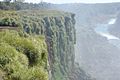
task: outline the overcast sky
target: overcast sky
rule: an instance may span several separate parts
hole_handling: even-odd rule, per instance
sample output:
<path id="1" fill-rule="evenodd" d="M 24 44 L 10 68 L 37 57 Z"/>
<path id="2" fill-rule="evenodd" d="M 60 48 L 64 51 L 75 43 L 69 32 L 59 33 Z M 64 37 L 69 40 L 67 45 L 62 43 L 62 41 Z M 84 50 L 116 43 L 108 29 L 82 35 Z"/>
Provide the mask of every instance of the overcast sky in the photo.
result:
<path id="1" fill-rule="evenodd" d="M 61 3 L 102 3 L 115 2 L 120 2 L 120 0 L 42 0 L 46 2 L 47 2 L 60 4 Z M 25 0 L 28 2 L 35 2 L 39 3 L 41 0 Z"/>
<path id="2" fill-rule="evenodd" d="M 55 3 L 59 4 L 64 3 L 103 3 L 116 2 L 120 2 L 120 0 L 43 0 L 44 2 Z M 41 0 L 25 0 L 26 2 L 30 2 L 37 3 L 41 2 Z M 0 0 L 0 1 L 4 1 L 2 0 Z"/>

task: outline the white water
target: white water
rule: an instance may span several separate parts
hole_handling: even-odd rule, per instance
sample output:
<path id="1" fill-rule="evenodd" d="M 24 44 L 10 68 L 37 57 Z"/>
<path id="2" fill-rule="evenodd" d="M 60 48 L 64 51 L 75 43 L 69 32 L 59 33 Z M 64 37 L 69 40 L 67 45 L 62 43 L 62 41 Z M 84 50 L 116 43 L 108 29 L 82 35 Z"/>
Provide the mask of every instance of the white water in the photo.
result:
<path id="1" fill-rule="evenodd" d="M 108 23 L 104 24 L 100 25 L 102 24 L 98 24 L 96 28 L 95 29 L 96 33 L 100 34 L 101 36 L 105 37 L 109 40 L 113 39 L 120 40 L 119 38 L 113 35 L 112 35 L 108 32 L 108 28 L 109 26 L 114 24 L 116 22 L 116 18 L 113 18 L 109 20 Z"/>
<path id="2" fill-rule="evenodd" d="M 108 23 L 109 25 L 110 23 L 110 25 L 115 23 L 116 21 L 116 19 L 115 18 L 111 19 Z"/>
<path id="3" fill-rule="evenodd" d="M 99 34 L 105 37 L 109 40 L 111 39 L 115 39 L 119 40 L 119 38 L 108 33 L 105 33 L 99 32 Z"/>
<path id="4" fill-rule="evenodd" d="M 98 73 L 97 79 L 100 80 L 120 80 L 119 76 L 120 74 L 119 67 L 120 69 L 120 63 L 119 65 L 120 59 L 120 54 L 115 52 L 115 54 L 113 51 L 113 54 L 109 54 L 109 52 L 108 50 L 106 54 L 108 55 L 103 54 L 105 58 L 106 56 L 109 57 L 109 58 L 108 59 L 104 59 L 104 61 L 108 61 L 107 60 L 111 62 L 109 63 L 103 64 L 105 63 L 101 64 L 98 63 L 100 62 L 96 62 L 99 64 L 98 67 L 98 71 L 97 69 L 96 72 L 94 70 L 95 73 L 93 74 L 97 74 Z M 103 24 L 97 24 L 96 28 L 95 29 L 96 33 L 97 33 L 102 36 L 106 38 L 109 43 L 119 48 L 120 48 L 120 38 L 117 37 L 109 33 L 108 28 L 114 24 L 115 24 L 116 20 L 116 18 L 114 18 L 110 19 L 107 23 Z M 109 59 L 111 56 L 113 58 Z M 101 70 L 101 74 L 99 73 Z M 103 65 L 105 66 L 103 67 L 102 65 Z M 103 73 L 102 71 L 103 69 Z M 102 77 L 101 76 L 102 73 Z M 100 74 L 100 78 L 99 77 Z M 101 77 L 102 79 L 100 79 Z M 104 76 L 105 75 L 107 76 Z"/>

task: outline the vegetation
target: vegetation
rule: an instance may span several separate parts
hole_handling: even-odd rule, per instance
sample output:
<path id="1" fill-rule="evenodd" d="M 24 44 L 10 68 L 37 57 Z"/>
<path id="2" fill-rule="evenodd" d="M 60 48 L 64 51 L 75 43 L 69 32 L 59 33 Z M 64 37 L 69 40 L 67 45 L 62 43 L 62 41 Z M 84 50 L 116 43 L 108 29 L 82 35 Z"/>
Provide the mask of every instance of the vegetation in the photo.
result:
<path id="1" fill-rule="evenodd" d="M 51 8 L 51 4 L 46 3 L 42 3 L 36 4 L 28 3 L 16 2 L 16 0 L 13 4 L 10 0 L 5 0 L 8 1 L 10 2 L 0 2 L 0 26 L 13 26 L 13 23 L 14 24 L 21 28 L 21 33 L 17 33 L 16 31 L 8 31 L 0 32 L 0 80 L 2 78 L 6 80 L 46 80 L 48 79 L 48 75 L 46 70 L 47 66 L 47 48 L 45 44 L 45 38 L 47 43 L 49 55 L 49 60 L 52 76 L 52 80 L 80 80 L 78 79 L 85 80 L 94 80 L 86 73 L 78 66 L 76 67 L 74 59 L 75 58 L 74 51 L 74 46 L 73 46 L 76 42 L 75 31 L 74 27 L 75 21 L 74 16 L 75 15 L 66 13 L 53 10 L 42 10 L 45 9 Z M 103 40 L 99 42 L 103 42 L 106 46 L 109 46 L 103 39 L 94 33 L 94 32 L 95 31 L 91 32 L 93 26 L 89 26 L 89 22 L 94 21 L 93 16 L 105 13 L 110 14 L 120 10 L 119 9 L 119 3 L 117 4 L 106 4 L 109 6 L 102 6 L 104 5 L 103 3 L 101 8 L 101 4 L 97 6 L 95 3 L 95 5 L 77 4 L 67 5 L 69 6 L 63 5 L 52 5 L 52 9 L 59 8 L 57 9 L 62 9 L 67 11 L 76 13 L 77 15 L 77 25 L 81 36 L 79 41 L 83 41 L 84 42 L 79 44 L 85 46 L 85 47 L 80 47 L 84 54 L 89 53 L 100 53 L 101 51 L 105 51 L 102 53 L 106 53 L 108 50 L 109 52 L 108 47 L 105 49 L 100 46 L 104 46 L 98 43 L 99 40 L 94 39 L 96 35 L 98 39 Z M 95 46 L 95 49 L 88 49 L 90 45 L 94 48 Z M 88 65 L 90 64 L 89 60 L 89 56 L 86 56 L 88 61 Z M 99 47 L 104 50 L 98 51 Z M 111 52 L 111 53 L 115 53 L 116 49 L 112 51 Z M 83 26 L 87 22 L 88 26 Z M 40 36 L 40 37 L 37 35 L 43 35 L 46 37 Z M 96 48 L 96 44 L 100 45 Z M 89 46 L 87 46 L 84 45 L 88 44 L 89 42 Z M 8 11 L 1 11 L 3 10 L 10 10 Z M 20 10 L 18 11 L 11 11 L 13 10 Z M 91 43 L 91 40 L 93 43 L 93 40 L 95 44 Z M 85 37 L 88 36 L 87 38 Z"/>
<path id="2" fill-rule="evenodd" d="M 23 3 L 24 0 L 14 0 L 14 2 L 9 2 L 12 0 L 5 0 L 5 2 L 0 2 L 0 26 L 17 26 L 21 29 L 19 33 L 15 31 L 6 31 L 0 32 L 0 80 L 4 79 L 5 80 L 48 80 L 48 70 L 47 72 L 48 64 L 48 57 L 49 57 L 49 63 L 50 67 L 49 71 L 51 72 L 51 80 L 94 80 L 78 66 L 75 65 L 74 43 L 75 44 L 76 43 L 75 24 L 74 14 L 67 13 L 61 12 L 54 10 L 47 10 L 50 9 L 56 9 L 56 8 L 60 9 L 64 8 L 66 10 L 70 12 L 76 12 L 77 9 L 77 14 L 81 15 L 76 17 L 80 18 L 79 17 L 83 20 L 77 20 L 79 23 L 79 27 L 84 21 L 91 20 L 90 18 L 86 18 L 88 14 L 89 8 L 93 11 L 93 7 L 97 8 L 93 6 L 92 8 L 90 6 L 86 7 L 86 4 L 84 9 L 81 9 L 81 4 L 78 10 L 78 8 L 76 9 L 76 4 L 71 7 L 65 8 L 65 6 L 63 5 L 53 5 L 48 3 L 44 3 L 44 2 L 38 4 L 28 3 Z M 48 56 L 47 52 L 47 48 L 48 50 L 49 56 Z M 78 30 L 82 31 L 82 28 Z M 88 11 L 84 13 L 85 10 Z M 106 8 L 105 12 L 108 9 Z M 94 9 L 97 11 L 98 9 Z M 103 10 L 100 9 L 102 12 Z M 89 29 L 87 32 L 90 31 Z M 77 6 L 79 6 L 78 3 Z M 47 47 L 46 46 L 47 43 Z"/>
<path id="3" fill-rule="evenodd" d="M 11 11 L 7 11 L 1 10 L 0 13 L 1 25 L 12 25 L 13 22 L 18 25 L 21 29 L 18 34 L 16 31 L 6 31 L 0 32 L 1 39 L 1 43 L 0 47 L 1 51 L 1 58 L 2 56 L 1 63 L 1 67 L 0 69 L 3 75 L 4 80 L 47 80 L 48 77 L 46 69 L 48 68 L 47 65 L 48 65 L 47 60 L 47 48 L 49 53 L 49 61 L 52 78 L 51 80 L 70 80 L 69 77 L 69 73 L 71 76 L 72 72 L 71 70 L 74 70 L 74 45 L 76 41 L 75 33 L 75 29 L 74 27 L 75 23 L 74 14 L 66 13 L 53 10 L 31 10 Z M 47 43 L 48 48 L 46 46 L 46 44 Z M 46 41 L 47 42 L 45 44 L 45 39 Z"/>
<path id="4" fill-rule="evenodd" d="M 43 9 L 48 9 L 49 8 L 51 4 L 43 2 L 42 2 L 38 4 L 28 3 L 24 3 L 23 4 L 24 0 L 14 0 L 14 2 L 9 2 L 12 0 L 5 0 L 4 2 L 0 2 L 0 10 L 27 10 L 25 9 L 29 10 L 38 9 L 36 10 Z"/>
<path id="5" fill-rule="evenodd" d="M 14 31 L 9 31 L 8 30 L 0 32 L 0 63 L 0 74 L 4 74 L 3 73 L 5 74 L 1 77 L 5 80 L 48 80 L 48 75 L 46 69 L 48 64 L 47 63 L 47 48 L 44 41 L 45 41 L 43 36 L 36 36 L 34 37 L 30 36 L 26 37 L 20 36 L 20 34 L 18 32 Z"/>
<path id="6" fill-rule="evenodd" d="M 13 47 L 18 51 L 18 54 L 21 53 L 27 56 L 27 61 L 25 58 L 24 64 L 27 65 L 27 69 L 23 64 L 22 68 L 26 69 L 28 71 L 23 72 L 19 72 L 21 71 L 21 67 L 20 66 L 20 71 L 17 67 L 16 73 L 9 75 L 15 77 L 16 76 L 20 74 L 20 78 L 27 80 L 31 80 L 31 75 L 27 75 L 30 74 L 31 73 L 34 78 L 36 78 L 31 71 L 36 70 L 43 70 L 38 72 L 42 72 L 45 71 L 44 68 L 47 68 L 47 58 L 45 53 L 47 48 L 41 49 L 42 48 L 37 45 L 41 45 L 40 46 L 44 43 L 42 41 L 41 44 L 38 44 L 38 41 L 36 42 L 33 41 L 38 39 L 38 37 L 30 37 L 33 36 L 44 35 L 45 37 L 45 39 L 42 37 L 40 38 L 40 42 L 42 38 L 44 42 L 46 40 L 48 48 L 49 56 L 50 71 L 51 69 L 52 79 L 50 80 L 70 80 L 69 77 L 69 73 L 71 76 L 73 72 L 70 70 L 74 70 L 74 48 L 73 44 L 74 45 L 76 41 L 74 24 L 75 24 L 74 14 L 66 13 L 53 10 L 33 10 L 9 11 L 5 11 L 1 10 L 1 14 L 0 17 L 2 24 L 3 22 L 5 26 L 6 25 L 5 22 L 9 23 L 13 22 L 11 20 L 15 21 L 15 22 L 21 29 L 22 30 L 20 34 L 16 33 L 14 34 L 19 34 L 12 37 L 11 35 L 15 33 L 13 32 L 10 34 L 2 41 L 1 42 L 5 41 L 7 44 Z M 5 14 L 7 16 L 8 20 L 4 21 L 5 16 L 1 16 Z M 36 73 L 34 74 L 39 76 L 41 73 Z M 2 69 L 4 74 L 4 71 L 6 74 L 6 70 Z M 18 36 L 23 38 L 19 40 Z M 21 61 L 23 60 L 20 60 L 19 64 L 23 63 Z M 79 70 L 76 74 L 78 73 L 79 75 Z M 42 73 L 43 76 L 45 73 Z M 40 65 L 40 69 L 38 68 Z M 22 74 L 26 74 L 26 75 L 22 75 Z M 77 76 L 78 78 L 80 77 L 78 76 Z M 30 77 L 29 79 L 27 78 Z"/>
<path id="7" fill-rule="evenodd" d="M 0 26 L 18 26 L 19 19 L 20 19 L 18 14 L 14 11 L 4 11 L 0 10 Z"/>

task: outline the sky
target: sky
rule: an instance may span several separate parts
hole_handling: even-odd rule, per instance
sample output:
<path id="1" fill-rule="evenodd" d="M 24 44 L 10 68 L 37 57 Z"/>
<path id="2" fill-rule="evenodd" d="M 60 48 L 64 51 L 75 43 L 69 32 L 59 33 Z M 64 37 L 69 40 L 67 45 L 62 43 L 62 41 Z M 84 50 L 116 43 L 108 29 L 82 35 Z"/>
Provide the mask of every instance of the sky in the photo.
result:
<path id="1" fill-rule="evenodd" d="M 43 0 L 44 2 L 57 3 L 55 4 L 68 3 L 103 3 L 116 2 L 120 2 L 120 0 Z M 25 0 L 28 2 L 32 2 L 37 3 L 41 2 L 41 0 Z"/>
<path id="2" fill-rule="evenodd" d="M 53 3 L 59 4 L 64 3 L 105 3 L 116 2 L 120 2 L 120 0 L 43 0 L 44 2 Z M 37 3 L 41 2 L 41 0 L 25 0 L 26 2 L 30 2 Z M 0 1 L 4 1 L 2 0 L 0 0 Z"/>

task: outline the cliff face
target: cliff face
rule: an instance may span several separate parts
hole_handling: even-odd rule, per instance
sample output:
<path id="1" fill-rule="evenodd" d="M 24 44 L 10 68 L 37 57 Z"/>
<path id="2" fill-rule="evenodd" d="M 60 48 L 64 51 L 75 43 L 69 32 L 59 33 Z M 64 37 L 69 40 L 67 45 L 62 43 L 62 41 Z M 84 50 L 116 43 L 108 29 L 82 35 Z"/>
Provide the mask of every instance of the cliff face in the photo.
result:
<path id="1" fill-rule="evenodd" d="M 49 72 L 52 74 L 51 79 L 54 80 L 67 80 L 68 78 L 68 73 L 70 73 L 73 68 L 75 63 L 74 60 L 74 55 L 75 57 L 74 50 L 74 45 L 76 40 L 75 33 L 75 29 L 74 24 L 75 26 L 74 14 L 71 14 L 58 12 L 57 13 L 53 13 L 55 14 L 53 15 L 42 16 L 37 18 L 32 18 L 33 20 L 27 18 L 28 21 L 24 24 L 22 25 L 25 32 L 28 32 L 30 34 L 41 34 L 46 36 L 46 41 L 48 48 L 49 58 L 49 62 L 50 68 L 48 69 L 52 72 Z M 26 21 L 25 20 L 28 15 L 22 18 L 22 21 Z M 33 17 L 34 16 L 29 16 L 29 18 Z M 29 26 L 31 24 L 33 26 Z M 28 23 L 30 22 L 30 24 Z M 37 21 L 39 22 L 36 22 Z"/>
<path id="2" fill-rule="evenodd" d="M 74 44 L 76 43 L 75 28 L 74 26 L 75 24 L 74 14 L 62 12 L 56 11 L 44 11 L 40 10 L 42 11 L 22 11 L 14 12 L 14 15 L 17 15 L 17 18 L 14 19 L 13 14 L 9 16 L 12 16 L 10 17 L 3 17 L 6 19 L 2 19 L 0 22 L 4 23 L 1 25 L 6 25 L 6 24 L 6 22 L 9 23 L 8 26 L 9 24 L 13 22 L 17 23 L 17 24 L 21 30 L 21 35 L 25 37 L 32 36 L 40 35 L 45 37 L 45 39 L 47 47 L 48 53 L 48 58 L 49 64 L 48 66 L 47 62 L 43 65 L 48 68 L 47 69 L 49 72 L 49 79 L 52 80 L 81 80 L 91 80 L 90 76 L 86 74 L 83 70 L 79 68 L 79 65 L 76 65 L 74 60 L 75 60 Z M 44 55 L 40 55 L 43 57 L 44 57 Z M 46 61 L 47 57 L 45 60 Z M 46 65 L 47 64 L 47 67 Z"/>
<path id="3" fill-rule="evenodd" d="M 74 23 L 75 24 L 74 16 L 72 13 L 70 16 L 66 16 L 52 17 L 48 17 L 44 18 L 45 22 L 46 34 L 47 46 L 48 44 L 49 57 L 51 72 L 53 76 L 52 78 L 54 78 L 51 80 L 66 80 L 67 76 L 68 78 L 68 73 L 73 69 L 74 65 L 74 51 L 75 35 Z"/>
<path id="4" fill-rule="evenodd" d="M 76 65 L 74 60 L 75 60 L 74 44 L 76 43 L 75 25 L 75 21 L 74 16 L 76 15 L 69 13 L 62 12 L 56 11 L 40 11 L 38 14 L 38 11 L 35 11 L 29 12 L 24 11 L 19 13 L 21 16 L 22 22 L 21 26 L 23 26 L 23 30 L 29 34 L 35 35 L 34 34 L 40 35 L 44 35 L 46 39 L 47 47 L 48 45 L 49 61 L 49 75 L 50 73 L 49 79 L 54 80 L 80 80 L 78 79 L 85 80 L 92 80 L 90 76 L 85 73 L 79 66 L 80 65 Z"/>

